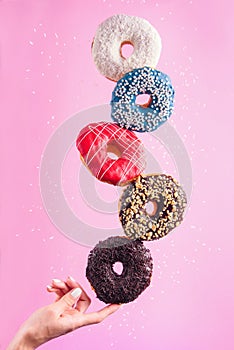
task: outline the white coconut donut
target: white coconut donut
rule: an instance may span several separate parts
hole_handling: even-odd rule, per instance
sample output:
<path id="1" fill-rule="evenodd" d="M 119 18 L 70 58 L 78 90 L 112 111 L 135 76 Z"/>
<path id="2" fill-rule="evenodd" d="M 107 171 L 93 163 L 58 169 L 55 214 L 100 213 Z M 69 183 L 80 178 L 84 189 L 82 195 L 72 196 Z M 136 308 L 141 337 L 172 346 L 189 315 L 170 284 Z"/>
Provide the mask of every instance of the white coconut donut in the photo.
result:
<path id="1" fill-rule="evenodd" d="M 100 24 L 97 30 L 92 46 L 92 53 L 94 61 L 101 74 L 114 81 L 117 81 L 127 73 L 136 68 L 147 66 L 154 68 L 157 64 L 161 53 L 161 39 L 155 28 L 145 19 L 137 17 L 118 14 L 109 18 Z M 127 58 L 124 58 L 121 53 L 121 47 L 127 43 L 133 46 L 134 50 L 131 56 Z"/>

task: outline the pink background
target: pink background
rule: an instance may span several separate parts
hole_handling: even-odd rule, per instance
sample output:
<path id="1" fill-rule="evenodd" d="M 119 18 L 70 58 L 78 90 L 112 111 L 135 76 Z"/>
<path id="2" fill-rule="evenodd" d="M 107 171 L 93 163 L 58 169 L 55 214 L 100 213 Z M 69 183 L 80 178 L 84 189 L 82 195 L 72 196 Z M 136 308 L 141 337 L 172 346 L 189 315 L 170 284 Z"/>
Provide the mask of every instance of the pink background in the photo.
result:
<path id="1" fill-rule="evenodd" d="M 163 240 L 149 244 L 154 260 L 154 273 L 151 285 L 136 301 L 127 305 L 100 325 L 84 328 L 44 345 L 42 349 L 137 349 L 178 350 L 233 349 L 234 302 L 233 245 L 234 241 L 233 206 L 233 119 L 232 103 L 234 95 L 231 85 L 233 78 L 233 1 L 138 0 L 34 1 L 0 1 L 0 92 L 1 100 L 0 157 L 1 161 L 0 184 L 1 192 L 0 223 L 1 227 L 0 276 L 1 289 L 0 306 L 1 314 L 0 349 L 4 349 L 22 321 L 35 309 L 52 301 L 53 297 L 46 292 L 46 286 L 54 278 L 65 278 L 70 274 L 81 282 L 93 299 L 91 310 L 103 307 L 103 303 L 96 299 L 85 277 L 85 269 L 89 248 L 80 246 L 62 235 L 52 224 L 43 207 L 39 185 L 39 171 L 41 156 L 48 141 L 55 129 L 66 119 L 83 109 L 109 102 L 114 84 L 101 76 L 94 66 L 90 51 L 92 38 L 99 23 L 113 14 L 123 13 L 145 17 L 157 28 L 162 38 L 163 49 L 158 68 L 171 76 L 176 90 L 176 107 L 171 122 L 183 140 L 191 159 L 193 170 L 193 191 L 189 210 L 182 225 Z"/>

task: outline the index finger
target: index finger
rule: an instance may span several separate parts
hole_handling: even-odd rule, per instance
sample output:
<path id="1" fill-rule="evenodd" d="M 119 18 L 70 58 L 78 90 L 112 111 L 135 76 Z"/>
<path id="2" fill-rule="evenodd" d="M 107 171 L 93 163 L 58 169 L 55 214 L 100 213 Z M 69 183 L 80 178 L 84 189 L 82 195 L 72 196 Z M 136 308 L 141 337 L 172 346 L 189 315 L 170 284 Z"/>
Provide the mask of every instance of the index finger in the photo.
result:
<path id="1" fill-rule="evenodd" d="M 96 312 L 91 313 L 87 314 L 83 314 L 82 320 L 83 319 L 82 325 L 84 326 L 87 325 L 96 324 L 101 322 L 107 317 L 118 310 L 119 309 L 121 305 L 119 304 L 112 304 L 108 305 L 102 309 Z"/>

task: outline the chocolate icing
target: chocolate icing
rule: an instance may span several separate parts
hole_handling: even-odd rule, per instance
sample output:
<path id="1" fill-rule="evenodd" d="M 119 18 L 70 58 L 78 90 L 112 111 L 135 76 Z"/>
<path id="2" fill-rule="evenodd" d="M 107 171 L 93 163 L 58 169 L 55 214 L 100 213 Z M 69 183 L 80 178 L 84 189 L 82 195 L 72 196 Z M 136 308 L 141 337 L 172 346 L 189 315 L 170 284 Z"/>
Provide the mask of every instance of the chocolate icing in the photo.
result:
<path id="1" fill-rule="evenodd" d="M 134 300 L 149 286 L 151 278 L 153 266 L 152 258 L 149 250 L 144 245 L 142 241 L 138 240 L 131 240 L 126 237 L 116 237 L 108 237 L 105 241 L 100 241 L 90 252 L 88 259 L 88 264 L 86 270 L 86 276 L 96 293 L 98 298 L 105 303 L 111 303 L 120 304 L 130 302 Z M 120 275 L 113 270 L 113 265 L 117 262 L 121 262 L 123 265 L 123 270 Z"/>

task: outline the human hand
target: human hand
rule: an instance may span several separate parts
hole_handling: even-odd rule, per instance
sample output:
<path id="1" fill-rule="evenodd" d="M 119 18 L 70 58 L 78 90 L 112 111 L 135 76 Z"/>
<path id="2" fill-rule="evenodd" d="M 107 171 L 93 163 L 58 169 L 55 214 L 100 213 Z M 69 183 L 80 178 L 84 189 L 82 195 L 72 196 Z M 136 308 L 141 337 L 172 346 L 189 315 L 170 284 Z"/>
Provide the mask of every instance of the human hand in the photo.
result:
<path id="1" fill-rule="evenodd" d="M 60 336 L 86 325 L 96 324 L 104 320 L 108 316 L 117 310 L 121 305 L 111 304 L 96 312 L 89 313 L 85 313 L 91 302 L 91 300 L 81 286 L 73 278 L 68 278 L 65 282 L 58 280 L 53 280 L 51 286 L 47 286 L 47 290 L 57 294 L 57 298 L 55 302 L 36 311 L 30 316 L 22 326 L 9 346 L 6 350 L 34 349 L 46 342 L 52 339 Z"/>

